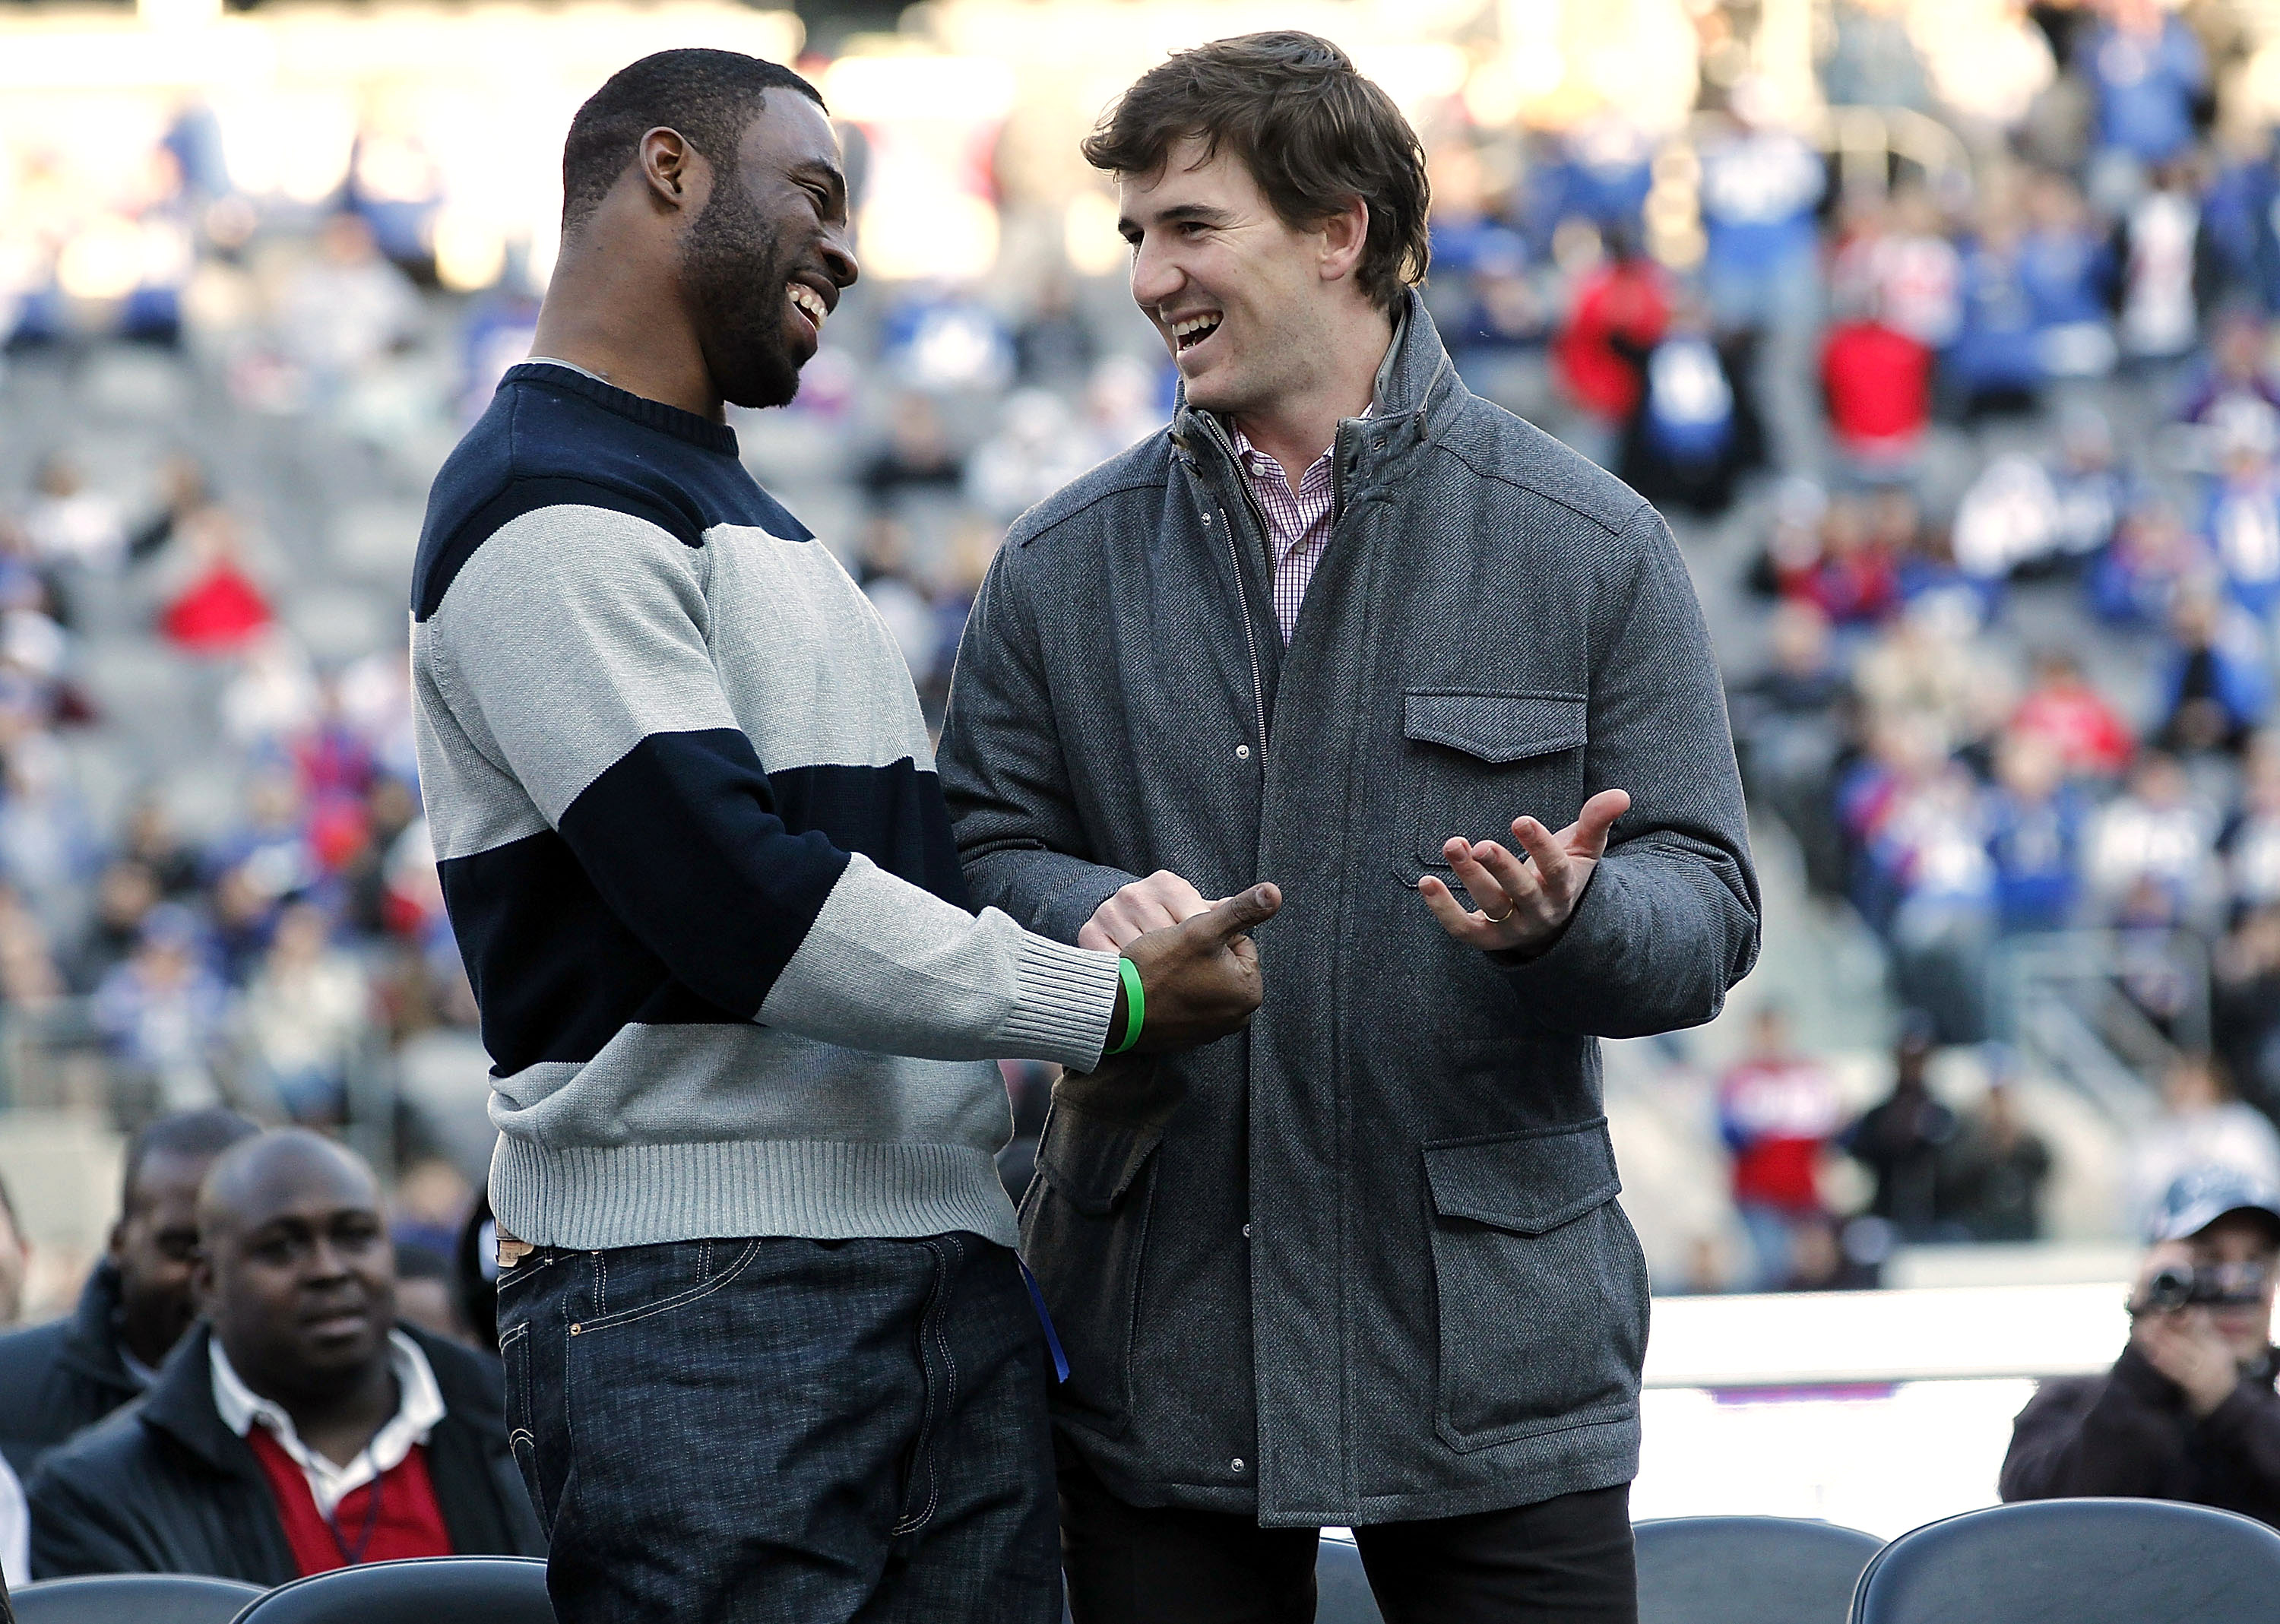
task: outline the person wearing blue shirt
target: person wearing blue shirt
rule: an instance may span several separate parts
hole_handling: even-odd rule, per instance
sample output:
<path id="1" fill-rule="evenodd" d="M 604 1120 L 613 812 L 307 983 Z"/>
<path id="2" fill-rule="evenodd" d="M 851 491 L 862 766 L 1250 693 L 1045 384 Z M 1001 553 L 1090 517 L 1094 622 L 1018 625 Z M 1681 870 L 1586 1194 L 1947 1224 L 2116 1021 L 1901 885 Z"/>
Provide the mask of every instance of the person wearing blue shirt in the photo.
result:
<path id="1" fill-rule="evenodd" d="M 2057 175 L 2043 175 L 2031 183 L 2026 200 L 2030 224 L 2020 242 L 2016 272 L 2035 326 L 2044 371 L 2056 377 L 2102 376 L 2112 369 L 2116 351 L 2108 313 L 2107 290 L 2113 278 L 2110 247 L 2086 222 L 2080 198 L 2068 182 Z"/>
<path id="2" fill-rule="evenodd" d="M 2155 0 L 2121 0 L 2110 18 L 2084 41 L 2077 62 L 2086 68 L 2095 99 L 2097 145 L 2102 156 L 2116 156 L 2142 166 L 2158 164 L 2187 151 L 2195 144 L 2194 105 L 2207 86 L 2207 64 L 2199 40 L 2178 16 L 2164 12 Z"/>
<path id="3" fill-rule="evenodd" d="M 1714 314 L 1722 328 L 1785 328 L 1810 322 L 1818 306 L 1818 237 L 1814 213 L 1825 191 L 1826 177 L 1822 158 L 1795 134 L 1768 125 L 1764 89 L 1746 81 L 1732 92 L 1733 129 L 1702 143 L 1701 212 L 1707 242 L 1702 275 Z"/>
<path id="4" fill-rule="evenodd" d="M 1962 320 L 1957 336 L 1943 357 L 1943 373 L 1969 416 L 1985 409 L 2030 404 L 2046 381 L 2033 304 L 2022 273 L 2020 239 L 2014 224 L 1991 214 L 1976 239 L 1964 245 L 1962 259 Z"/>
<path id="5" fill-rule="evenodd" d="M 1987 851 L 1994 867 L 1994 902 L 2001 934 L 2061 929 L 2072 922 L 2080 891 L 2080 849 L 2086 809 L 2083 796 L 2064 780 L 2064 763 L 2054 746 L 2043 735 L 2022 733 L 2006 737 L 1996 756 L 1997 784 L 1987 804 Z"/>

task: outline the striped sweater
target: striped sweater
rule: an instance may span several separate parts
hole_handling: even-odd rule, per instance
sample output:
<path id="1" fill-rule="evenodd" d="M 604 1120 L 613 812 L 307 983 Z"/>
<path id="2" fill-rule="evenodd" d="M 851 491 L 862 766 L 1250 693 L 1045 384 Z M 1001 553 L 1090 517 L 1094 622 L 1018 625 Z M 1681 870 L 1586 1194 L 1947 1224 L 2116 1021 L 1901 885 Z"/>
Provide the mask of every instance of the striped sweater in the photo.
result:
<path id="1" fill-rule="evenodd" d="M 1089 1069 L 1100 1054 L 1117 988 L 1116 959 L 1026 933 L 999 911 L 970 914 L 919 707 L 893 637 L 834 557 L 745 473 L 733 430 L 554 363 L 517 366 L 435 480 L 414 568 L 411 636 L 421 785 L 450 918 L 476 993 L 492 1067 L 493 1204 L 503 1226 L 525 1241 L 584 1249 L 736 1235 L 913 1235 L 967 1229 L 1012 1244 L 1013 1220 L 993 1166 L 1011 1125 L 993 1056 L 1028 1056 Z"/>

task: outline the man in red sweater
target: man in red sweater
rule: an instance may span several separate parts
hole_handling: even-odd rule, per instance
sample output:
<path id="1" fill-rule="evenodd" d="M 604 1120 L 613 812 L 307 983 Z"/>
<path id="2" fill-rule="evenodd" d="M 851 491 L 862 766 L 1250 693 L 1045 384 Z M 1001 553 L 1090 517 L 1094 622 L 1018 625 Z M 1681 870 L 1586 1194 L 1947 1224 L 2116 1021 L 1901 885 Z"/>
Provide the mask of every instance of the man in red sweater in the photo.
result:
<path id="1" fill-rule="evenodd" d="M 1753 1017 L 1752 1049 L 1722 1081 L 1717 1102 L 1721 1135 L 1733 1156 L 1732 1194 L 1753 1253 L 1749 1286 L 1759 1290 L 1783 1289 L 1793 1272 L 1795 1234 L 1800 1225 L 1823 1213 L 1818 1182 L 1818 1163 L 1844 1121 L 1844 1103 L 1835 1080 L 1824 1066 L 1791 1049 L 1787 1015 L 1780 1006 L 1768 1004 Z"/>
<path id="2" fill-rule="evenodd" d="M 1891 327 L 1870 312 L 1833 326 L 1825 340 L 1822 360 L 1822 377 L 1832 436 L 1840 452 L 1868 473 L 1899 472 L 1910 463 L 1920 449 L 1930 416 L 1933 355 L 1920 341 Z"/>
<path id="3" fill-rule="evenodd" d="M 355 1155 L 312 1133 L 289 1129 L 244 1141 L 218 1160 L 201 1193 L 196 1290 L 205 1321 L 181 1340 L 147 1397 L 47 1457 L 30 1487 L 35 1576 L 132 1571 L 210 1574 L 267 1585 L 358 1562 L 451 1554 L 543 1554 L 543 1543 L 507 1446 L 497 1360 L 396 1323 L 393 1252 L 374 1177 Z"/>

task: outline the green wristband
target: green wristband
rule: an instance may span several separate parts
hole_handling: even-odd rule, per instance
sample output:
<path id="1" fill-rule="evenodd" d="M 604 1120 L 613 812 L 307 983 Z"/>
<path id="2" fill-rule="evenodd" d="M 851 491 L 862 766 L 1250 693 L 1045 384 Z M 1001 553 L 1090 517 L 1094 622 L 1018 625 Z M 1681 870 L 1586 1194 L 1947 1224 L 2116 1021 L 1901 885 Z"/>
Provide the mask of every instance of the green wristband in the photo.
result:
<path id="1" fill-rule="evenodd" d="M 1126 994 L 1127 1017 L 1124 1032 L 1121 1040 L 1104 1051 L 1105 1055 L 1118 1055 L 1131 1050 L 1140 1038 L 1144 1017 L 1144 991 L 1136 965 L 1128 958 L 1119 958 L 1120 976 Z"/>

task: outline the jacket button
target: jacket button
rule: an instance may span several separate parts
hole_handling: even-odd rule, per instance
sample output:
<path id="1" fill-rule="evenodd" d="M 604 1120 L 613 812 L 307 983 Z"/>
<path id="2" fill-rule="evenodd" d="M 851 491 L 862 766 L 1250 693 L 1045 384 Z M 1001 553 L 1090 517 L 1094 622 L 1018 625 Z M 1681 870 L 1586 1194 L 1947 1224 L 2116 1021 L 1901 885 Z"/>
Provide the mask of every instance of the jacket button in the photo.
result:
<path id="1" fill-rule="evenodd" d="M 1202 523 L 1206 527 L 1210 527 L 1213 521 L 1213 515 L 1207 512 L 1202 515 Z"/>
<path id="2" fill-rule="evenodd" d="M 1242 1458 L 1233 1458 L 1230 1462 L 1230 1470 L 1235 1473 L 1241 1474 L 1245 1468 L 1245 1463 Z"/>
<path id="3" fill-rule="evenodd" d="M 1249 760 L 1252 753 L 1251 747 L 1246 743 L 1237 745 L 1236 751 L 1236 758 L 1240 760 Z"/>
<path id="4" fill-rule="evenodd" d="M 1247 1240 L 1251 1238 L 1252 1233 L 1252 1225 L 1246 1222 L 1242 1228 L 1242 1236 Z"/>

